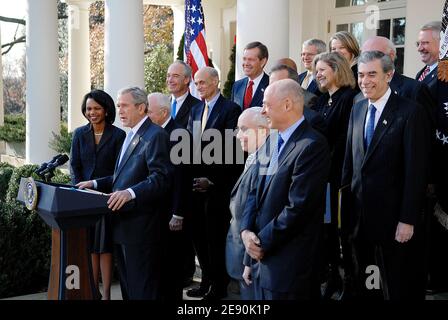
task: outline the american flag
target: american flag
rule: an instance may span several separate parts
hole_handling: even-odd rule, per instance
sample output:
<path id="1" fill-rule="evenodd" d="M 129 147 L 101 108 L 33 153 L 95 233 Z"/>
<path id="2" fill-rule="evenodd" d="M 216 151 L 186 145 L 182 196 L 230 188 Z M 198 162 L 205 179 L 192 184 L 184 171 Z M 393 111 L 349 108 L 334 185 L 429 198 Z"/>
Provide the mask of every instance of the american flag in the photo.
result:
<path id="1" fill-rule="evenodd" d="M 185 0 L 185 33 L 184 50 L 186 62 L 192 67 L 192 76 L 193 78 L 198 69 L 209 65 L 207 49 L 205 39 L 205 33 L 203 9 L 202 10 L 201 0 Z M 194 96 L 198 97 L 193 81 L 190 84 L 190 91 Z"/>
<path id="2" fill-rule="evenodd" d="M 438 107 L 436 113 L 436 134 L 439 144 L 444 148 L 448 148 L 448 0 L 446 0 L 442 14 L 442 26 L 439 57 L 438 74 Z"/>

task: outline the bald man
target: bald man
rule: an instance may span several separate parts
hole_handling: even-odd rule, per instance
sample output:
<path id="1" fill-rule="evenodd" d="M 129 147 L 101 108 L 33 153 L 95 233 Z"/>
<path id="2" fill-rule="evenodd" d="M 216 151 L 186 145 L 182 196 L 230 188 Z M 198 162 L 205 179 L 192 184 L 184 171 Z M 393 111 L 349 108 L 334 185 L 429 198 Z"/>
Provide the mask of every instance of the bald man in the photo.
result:
<path id="1" fill-rule="evenodd" d="M 209 67 L 203 67 L 196 72 L 194 80 L 198 92 L 203 102 L 194 106 L 191 111 L 188 128 L 196 141 L 200 139 L 199 147 L 195 149 L 194 159 L 201 158 L 200 164 L 193 165 L 193 196 L 192 200 L 193 206 L 193 240 L 202 272 L 202 281 L 200 287 L 188 291 L 187 295 L 193 297 L 203 296 L 207 300 L 219 300 L 227 295 L 228 276 L 225 267 L 225 242 L 230 220 L 229 203 L 230 193 L 243 168 L 243 163 L 239 164 L 235 163 L 228 164 L 226 154 L 237 149 L 232 143 L 231 148 L 224 148 L 228 145 L 222 145 L 222 152 L 216 152 L 210 164 L 205 157 L 210 153 L 210 147 L 216 145 L 215 138 L 210 139 L 210 134 L 219 133 L 224 144 L 226 129 L 234 130 L 237 126 L 237 121 L 242 109 L 235 103 L 226 99 L 222 96 L 218 87 L 219 77 L 216 69 Z M 216 157 L 220 159 L 215 161 Z"/>
<path id="2" fill-rule="evenodd" d="M 330 163 L 329 149 L 325 138 L 312 128 L 303 116 L 303 95 L 298 83 L 288 78 L 269 85 L 265 92 L 262 113 L 267 117 L 270 128 L 278 130 L 278 134 L 272 135 L 259 151 L 260 155 L 272 153 L 268 164 L 264 166 L 260 160 L 257 164 L 259 176 L 257 188 L 249 194 L 241 228 L 241 235 L 247 253 L 253 260 L 253 265 L 259 271 L 253 272 L 251 280 L 249 275 L 245 274 L 245 282 L 253 281 L 256 299 L 267 300 L 290 300 L 319 298 L 320 294 L 317 278 L 317 258 L 321 241 L 322 219 L 324 212 L 326 182 L 328 178 Z"/>

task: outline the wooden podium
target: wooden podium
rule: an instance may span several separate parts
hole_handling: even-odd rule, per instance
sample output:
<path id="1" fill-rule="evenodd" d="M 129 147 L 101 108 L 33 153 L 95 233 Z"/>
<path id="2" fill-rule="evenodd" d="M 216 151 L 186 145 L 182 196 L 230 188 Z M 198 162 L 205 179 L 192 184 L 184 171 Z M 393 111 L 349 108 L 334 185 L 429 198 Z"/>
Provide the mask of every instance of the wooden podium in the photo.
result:
<path id="1" fill-rule="evenodd" d="M 35 181 L 29 178 L 21 178 L 17 199 L 31 209 L 36 209 L 39 215 L 52 229 L 52 241 L 51 264 L 48 292 L 48 300 L 86 300 L 99 299 L 99 294 L 94 285 L 88 241 L 89 240 L 88 227 L 92 225 L 103 215 L 111 211 L 107 207 L 108 196 L 77 189 L 73 186 Z M 80 277 L 76 277 L 77 281 L 72 281 L 78 269 Z"/>

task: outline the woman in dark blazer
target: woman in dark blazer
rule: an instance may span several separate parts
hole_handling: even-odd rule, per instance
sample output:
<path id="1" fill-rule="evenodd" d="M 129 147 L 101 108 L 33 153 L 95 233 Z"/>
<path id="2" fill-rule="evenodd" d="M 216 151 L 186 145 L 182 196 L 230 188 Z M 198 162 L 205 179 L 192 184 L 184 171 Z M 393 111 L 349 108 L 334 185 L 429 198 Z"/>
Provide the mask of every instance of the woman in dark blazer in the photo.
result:
<path id="1" fill-rule="evenodd" d="M 354 97 L 358 93 L 355 89 L 355 80 L 352 71 L 348 62 L 344 56 L 336 52 L 330 53 L 323 53 L 315 57 L 313 63 L 313 72 L 319 88 L 324 93 L 318 99 L 313 109 L 321 114 L 327 127 L 326 136 L 330 148 L 331 156 L 331 166 L 329 178 L 329 204 L 331 211 L 331 222 L 326 224 L 325 255 L 323 259 L 323 268 L 327 270 L 327 289 L 323 298 L 330 298 L 335 289 L 340 289 L 341 281 L 339 274 L 340 258 L 340 244 L 338 228 L 338 191 L 341 185 L 342 170 L 346 144 L 348 125 Z"/>
<path id="2" fill-rule="evenodd" d="M 89 122 L 87 125 L 77 128 L 74 133 L 71 149 L 70 165 L 72 183 L 76 184 L 82 181 L 92 180 L 101 177 L 112 175 L 114 172 L 115 164 L 120 152 L 121 147 L 126 135 L 124 131 L 112 125 L 115 119 L 116 113 L 113 99 L 105 92 L 101 90 L 93 90 L 84 96 L 81 109 L 83 114 Z M 112 275 L 113 259 L 112 254 L 113 250 L 112 229 L 110 216 L 106 215 L 91 228 L 90 235 L 90 244 L 94 282 L 99 291 L 99 274 L 101 269 L 102 282 L 103 284 L 103 300 L 110 300 L 110 290 Z"/>

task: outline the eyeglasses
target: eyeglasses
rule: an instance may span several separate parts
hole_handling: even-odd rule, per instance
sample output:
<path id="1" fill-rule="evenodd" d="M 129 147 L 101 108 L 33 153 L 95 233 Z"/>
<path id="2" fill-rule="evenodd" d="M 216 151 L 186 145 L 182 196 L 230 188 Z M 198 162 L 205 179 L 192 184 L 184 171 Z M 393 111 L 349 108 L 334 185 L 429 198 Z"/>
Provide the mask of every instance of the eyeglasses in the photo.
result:
<path id="1" fill-rule="evenodd" d="M 420 45 L 425 46 L 430 44 L 430 42 L 428 41 L 416 41 L 416 47 L 419 47 Z"/>

